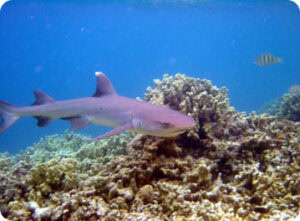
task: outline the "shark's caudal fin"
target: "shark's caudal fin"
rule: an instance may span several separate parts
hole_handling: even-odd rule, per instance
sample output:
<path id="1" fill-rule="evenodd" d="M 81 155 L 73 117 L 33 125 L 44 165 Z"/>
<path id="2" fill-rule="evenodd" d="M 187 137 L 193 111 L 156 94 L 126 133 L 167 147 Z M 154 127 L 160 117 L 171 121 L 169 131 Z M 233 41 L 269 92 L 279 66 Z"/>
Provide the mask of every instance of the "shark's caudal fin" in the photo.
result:
<path id="1" fill-rule="evenodd" d="M 55 101 L 54 99 L 45 93 L 41 91 L 37 90 L 35 90 L 34 93 L 36 99 L 32 106 L 36 105 L 40 105 L 53 102 Z M 53 119 L 45 117 L 40 116 L 36 116 L 34 117 L 38 120 L 37 125 L 40 127 L 44 127 L 48 125 L 52 122 Z"/>
<path id="2" fill-rule="evenodd" d="M 4 132 L 7 129 L 15 123 L 20 117 L 16 115 L 13 111 L 14 107 L 15 109 L 16 107 L 12 105 L 0 100 L 0 115 L 2 119 L 0 125 L 0 133 Z"/>

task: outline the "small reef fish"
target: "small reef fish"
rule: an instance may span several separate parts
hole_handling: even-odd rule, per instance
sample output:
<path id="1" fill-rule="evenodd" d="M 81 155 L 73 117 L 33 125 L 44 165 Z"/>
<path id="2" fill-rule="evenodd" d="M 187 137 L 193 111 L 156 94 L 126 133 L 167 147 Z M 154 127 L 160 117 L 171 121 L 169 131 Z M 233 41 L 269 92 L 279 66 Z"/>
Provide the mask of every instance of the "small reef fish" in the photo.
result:
<path id="1" fill-rule="evenodd" d="M 297 95 L 299 95 L 300 97 L 300 85 L 294 85 L 290 87 L 288 91 L 292 94 Z"/>
<path id="2" fill-rule="evenodd" d="M 271 54 L 262 54 L 258 56 L 255 61 L 255 64 L 261 66 L 267 66 L 272 65 L 276 63 L 282 63 L 282 59 L 280 58 L 278 58 Z"/>
<path id="3" fill-rule="evenodd" d="M 3 132 L 16 122 L 22 116 L 34 116 L 38 121 L 37 126 L 44 127 L 51 123 L 51 121 L 58 118 L 71 121 L 73 131 L 74 130 L 82 128 L 92 124 L 108 126 L 116 128 L 105 134 L 92 139 L 92 141 L 102 139 L 119 133 L 125 130 L 132 130 L 144 134 L 165 137 L 170 137 L 178 135 L 195 126 L 196 124 L 193 118 L 171 109 L 162 106 L 151 104 L 146 102 L 124 97 L 118 95 L 110 81 L 103 72 L 96 72 L 97 86 L 95 94 L 91 97 L 82 98 L 62 101 L 57 101 L 43 92 L 36 90 L 34 92 L 36 100 L 31 106 L 23 107 L 17 107 L 0 100 L 0 115 L 2 119 L 0 126 L 0 133 Z"/>

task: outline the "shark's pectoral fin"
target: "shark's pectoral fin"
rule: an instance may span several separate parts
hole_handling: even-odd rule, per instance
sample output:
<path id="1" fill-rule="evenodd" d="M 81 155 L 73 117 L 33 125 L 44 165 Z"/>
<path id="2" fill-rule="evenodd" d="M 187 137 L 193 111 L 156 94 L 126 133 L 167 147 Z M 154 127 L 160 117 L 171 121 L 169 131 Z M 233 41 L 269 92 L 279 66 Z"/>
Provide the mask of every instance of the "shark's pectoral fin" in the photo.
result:
<path id="1" fill-rule="evenodd" d="M 39 127 L 45 127 L 49 125 L 52 121 L 53 119 L 46 117 L 39 116 L 35 116 L 36 119 L 38 120 L 37 125 Z"/>
<path id="2" fill-rule="evenodd" d="M 115 128 L 112 130 L 106 133 L 105 134 L 91 139 L 91 141 L 94 141 L 106 138 L 110 136 L 112 136 L 120 133 L 125 130 L 132 129 L 133 127 L 131 122 L 126 124 L 125 124 Z"/>
<path id="3" fill-rule="evenodd" d="M 64 120 L 70 120 L 70 121 L 72 125 L 72 130 L 77 130 L 87 126 L 90 124 L 87 118 L 80 116 L 76 116 L 78 117 L 73 117 L 61 118 Z"/>

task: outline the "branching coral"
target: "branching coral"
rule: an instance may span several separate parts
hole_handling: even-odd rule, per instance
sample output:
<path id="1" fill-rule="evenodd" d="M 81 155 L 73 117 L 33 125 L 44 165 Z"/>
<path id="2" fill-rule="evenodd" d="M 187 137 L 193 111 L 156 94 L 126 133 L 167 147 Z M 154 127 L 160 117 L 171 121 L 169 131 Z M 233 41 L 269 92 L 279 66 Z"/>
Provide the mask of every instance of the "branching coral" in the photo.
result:
<path id="1" fill-rule="evenodd" d="M 236 127 L 236 124 L 245 124 L 242 120 L 243 114 L 236 112 L 229 104 L 229 99 L 227 93 L 227 89 L 223 87 L 220 89 L 212 85 L 210 81 L 206 80 L 203 80 L 187 77 L 181 74 L 176 74 L 175 77 L 164 75 L 163 80 L 154 80 L 155 89 L 148 87 L 145 96 L 145 100 L 155 104 L 168 105 L 171 109 L 179 110 L 184 113 L 193 116 L 197 122 L 197 126 L 193 130 L 188 133 L 188 137 L 192 136 L 195 139 L 211 137 L 222 139 L 234 135 L 229 133 L 224 129 L 231 130 L 235 130 L 242 127 Z M 236 131 L 236 136 L 243 132 L 241 131 Z"/>
<path id="2" fill-rule="evenodd" d="M 45 138 L 41 138 L 39 142 L 30 147 L 26 149 L 26 152 L 17 157 L 21 158 L 26 156 L 30 158 L 30 161 L 37 164 L 46 162 L 54 158 L 61 157 L 59 158 L 69 157 L 73 157 L 75 152 L 79 150 L 81 147 L 89 142 L 89 137 L 79 134 L 75 134 L 74 132 L 67 130 L 61 135 L 56 134 L 54 135 L 46 136 Z"/>
<path id="3" fill-rule="evenodd" d="M 27 185 L 30 187 L 30 191 L 34 192 L 30 194 L 34 196 L 30 199 L 36 201 L 35 196 L 40 196 L 42 198 L 54 191 L 61 190 L 67 191 L 74 188 L 77 188 L 78 183 L 77 170 L 78 164 L 75 160 L 68 158 L 60 160 L 56 158 L 51 160 L 46 163 L 39 164 L 34 168 L 32 168 L 26 180 Z"/>
<path id="4" fill-rule="evenodd" d="M 91 143 L 87 143 L 81 146 L 79 150 L 75 152 L 74 156 L 78 161 L 83 162 L 86 164 L 90 165 L 94 162 L 101 163 L 106 163 L 108 162 L 116 156 L 124 154 L 126 154 L 126 144 L 134 137 L 135 133 L 133 132 L 128 132 L 120 134 L 119 134 L 115 136 L 108 137 L 107 139 L 96 141 L 98 142 Z"/>
<path id="5" fill-rule="evenodd" d="M 66 130 L 63 135 L 51 135 L 41 139 L 39 142 L 28 148 L 22 154 L 18 154 L 14 157 L 10 158 L 13 162 L 17 162 L 21 160 L 25 160 L 35 164 L 43 163 L 47 162 L 52 159 L 57 158 L 71 158 L 76 160 L 81 163 L 81 169 L 85 169 L 90 167 L 94 163 L 106 163 L 108 162 L 117 155 L 126 154 L 126 144 L 134 137 L 135 133 L 133 132 L 128 132 L 120 134 L 110 137 L 106 139 L 95 142 L 90 143 L 89 137 Z"/>

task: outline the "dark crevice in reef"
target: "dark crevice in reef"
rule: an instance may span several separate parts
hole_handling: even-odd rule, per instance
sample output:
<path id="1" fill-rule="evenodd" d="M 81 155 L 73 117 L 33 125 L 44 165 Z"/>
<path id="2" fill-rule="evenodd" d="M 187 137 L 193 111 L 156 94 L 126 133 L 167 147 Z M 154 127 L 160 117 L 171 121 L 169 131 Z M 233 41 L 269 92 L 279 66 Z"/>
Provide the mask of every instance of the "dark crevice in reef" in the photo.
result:
<path id="1" fill-rule="evenodd" d="M 198 130 L 199 139 L 201 140 L 202 139 L 207 139 L 208 138 L 207 134 L 201 125 Z"/>
<path id="2" fill-rule="evenodd" d="M 224 183 L 228 183 L 231 182 L 234 177 L 237 173 L 237 171 L 234 171 L 232 167 L 229 162 L 231 159 L 231 158 L 224 156 L 226 157 L 222 157 L 217 163 L 217 172 L 220 173 L 221 173 L 221 178 Z"/>

